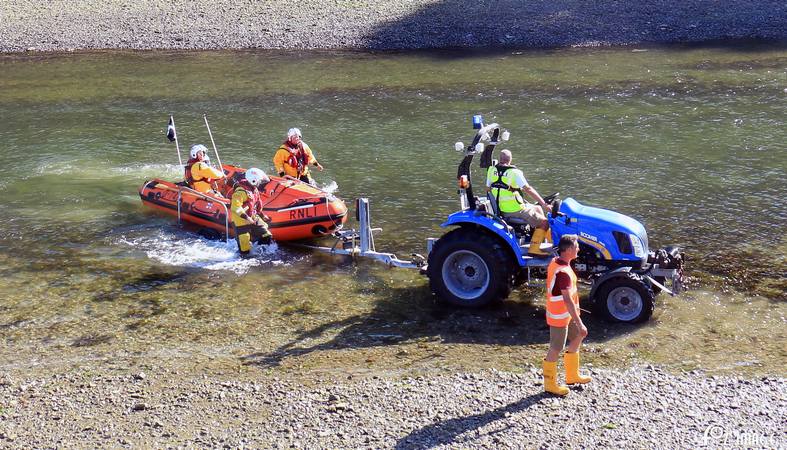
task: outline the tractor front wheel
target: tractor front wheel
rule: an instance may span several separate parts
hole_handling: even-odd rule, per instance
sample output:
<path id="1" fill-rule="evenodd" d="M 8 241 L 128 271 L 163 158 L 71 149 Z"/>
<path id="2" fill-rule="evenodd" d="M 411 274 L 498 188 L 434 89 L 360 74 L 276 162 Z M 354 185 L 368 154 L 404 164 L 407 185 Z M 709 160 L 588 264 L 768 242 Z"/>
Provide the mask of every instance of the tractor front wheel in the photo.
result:
<path id="1" fill-rule="evenodd" d="M 637 323 L 647 321 L 651 316 L 655 306 L 655 294 L 642 278 L 635 274 L 628 273 L 624 276 L 619 276 L 605 281 L 599 288 L 595 298 L 596 311 L 600 312 L 608 321 L 627 323 Z"/>

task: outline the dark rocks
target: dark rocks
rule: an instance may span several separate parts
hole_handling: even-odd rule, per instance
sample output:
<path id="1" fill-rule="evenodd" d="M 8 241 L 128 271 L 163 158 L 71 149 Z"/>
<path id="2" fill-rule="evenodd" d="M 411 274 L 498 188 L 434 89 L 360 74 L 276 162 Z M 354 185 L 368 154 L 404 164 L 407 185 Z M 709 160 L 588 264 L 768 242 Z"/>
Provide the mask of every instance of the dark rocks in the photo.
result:
<path id="1" fill-rule="evenodd" d="M 151 408 L 150 407 L 147 403 L 141 402 L 143 403 L 137 403 L 132 406 L 132 411 L 143 411 Z"/>

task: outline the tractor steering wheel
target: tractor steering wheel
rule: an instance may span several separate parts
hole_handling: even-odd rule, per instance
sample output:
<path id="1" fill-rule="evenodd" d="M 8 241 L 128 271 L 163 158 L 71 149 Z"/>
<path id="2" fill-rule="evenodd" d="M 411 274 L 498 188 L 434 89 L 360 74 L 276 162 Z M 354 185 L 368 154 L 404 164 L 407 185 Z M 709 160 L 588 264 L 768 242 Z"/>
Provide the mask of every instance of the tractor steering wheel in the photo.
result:
<path id="1" fill-rule="evenodd" d="M 559 197 L 559 192 L 556 192 L 544 197 L 543 198 L 544 202 L 548 204 L 553 202 L 553 201 Z"/>
<path id="2" fill-rule="evenodd" d="M 554 219 L 558 218 L 559 216 L 564 214 L 559 212 L 562 202 L 563 201 L 558 198 L 553 200 L 552 205 L 551 217 Z"/>

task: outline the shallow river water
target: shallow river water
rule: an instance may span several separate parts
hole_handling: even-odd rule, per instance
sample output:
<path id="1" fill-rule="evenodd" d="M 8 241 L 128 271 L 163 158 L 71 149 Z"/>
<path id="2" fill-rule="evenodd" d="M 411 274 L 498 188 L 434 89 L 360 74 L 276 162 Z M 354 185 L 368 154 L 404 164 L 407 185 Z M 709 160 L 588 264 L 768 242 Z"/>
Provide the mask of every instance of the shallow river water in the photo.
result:
<path id="1" fill-rule="evenodd" d="M 515 161 L 542 195 L 554 192 L 629 215 L 645 223 L 653 247 L 674 243 L 687 249 L 690 291 L 676 298 L 661 296 L 653 320 L 642 326 L 613 326 L 591 319 L 589 358 L 599 365 L 644 360 L 679 368 L 783 374 L 785 357 L 787 246 L 785 241 L 787 178 L 787 51 L 778 47 L 568 50 L 378 54 L 358 53 L 164 52 L 0 56 L 0 215 L 0 335 L 4 341 L 0 366 L 45 365 L 55 357 L 80 361 L 123 354 L 215 358 L 260 366 L 381 368 L 423 366 L 510 367 L 541 352 L 546 338 L 540 290 L 518 290 L 500 307 L 479 311 L 456 311 L 434 304 L 425 279 L 414 271 L 392 270 L 366 261 L 354 264 L 284 246 L 270 246 L 251 260 L 239 260 L 233 243 L 206 241 L 142 207 L 136 191 L 146 178 L 182 176 L 174 146 L 163 137 L 168 114 L 174 113 L 183 150 L 193 143 L 210 143 L 201 117 L 207 112 L 223 162 L 271 170 L 271 158 L 288 127 L 299 126 L 325 168 L 315 179 L 347 201 L 363 195 L 371 199 L 378 248 L 404 255 L 425 251 L 425 238 L 440 236 L 440 221 L 457 208 L 455 141 L 471 138 L 470 117 L 477 112 L 509 129 Z"/>

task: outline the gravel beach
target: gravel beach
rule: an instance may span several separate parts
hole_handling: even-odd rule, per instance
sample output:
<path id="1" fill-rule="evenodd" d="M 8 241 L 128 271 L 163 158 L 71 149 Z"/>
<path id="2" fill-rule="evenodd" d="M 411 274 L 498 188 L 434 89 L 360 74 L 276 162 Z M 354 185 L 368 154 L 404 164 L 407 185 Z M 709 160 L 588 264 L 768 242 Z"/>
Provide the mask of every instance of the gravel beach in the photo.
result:
<path id="1" fill-rule="evenodd" d="M 647 2 L 597 1 L 444 0 L 401 0 L 396 2 L 381 0 L 280 0 L 274 1 L 195 0 L 186 2 L 167 2 L 159 0 L 123 1 L 70 0 L 58 1 L 10 0 L 0 4 L 0 52 L 43 51 L 63 51 L 85 49 L 367 49 L 373 50 L 460 47 L 537 47 L 683 43 L 741 39 L 787 40 L 787 3 L 780 1 L 722 1 L 700 0 Z"/>
<path id="2" fill-rule="evenodd" d="M 49 448 L 85 447 L 106 448 L 128 447 L 151 448 L 387 448 L 408 449 L 441 448 L 787 448 L 787 432 L 784 420 L 787 407 L 787 381 L 770 377 L 753 380 L 725 377 L 707 377 L 695 372 L 674 376 L 652 366 L 637 366 L 623 371 L 593 370 L 594 382 L 573 390 L 565 400 L 542 394 L 539 369 L 527 368 L 518 374 L 495 371 L 412 377 L 392 374 L 357 377 L 351 376 L 320 378 L 305 383 L 287 378 L 222 375 L 189 378 L 171 371 L 58 375 L 48 377 L 0 380 L 0 447 Z"/>

